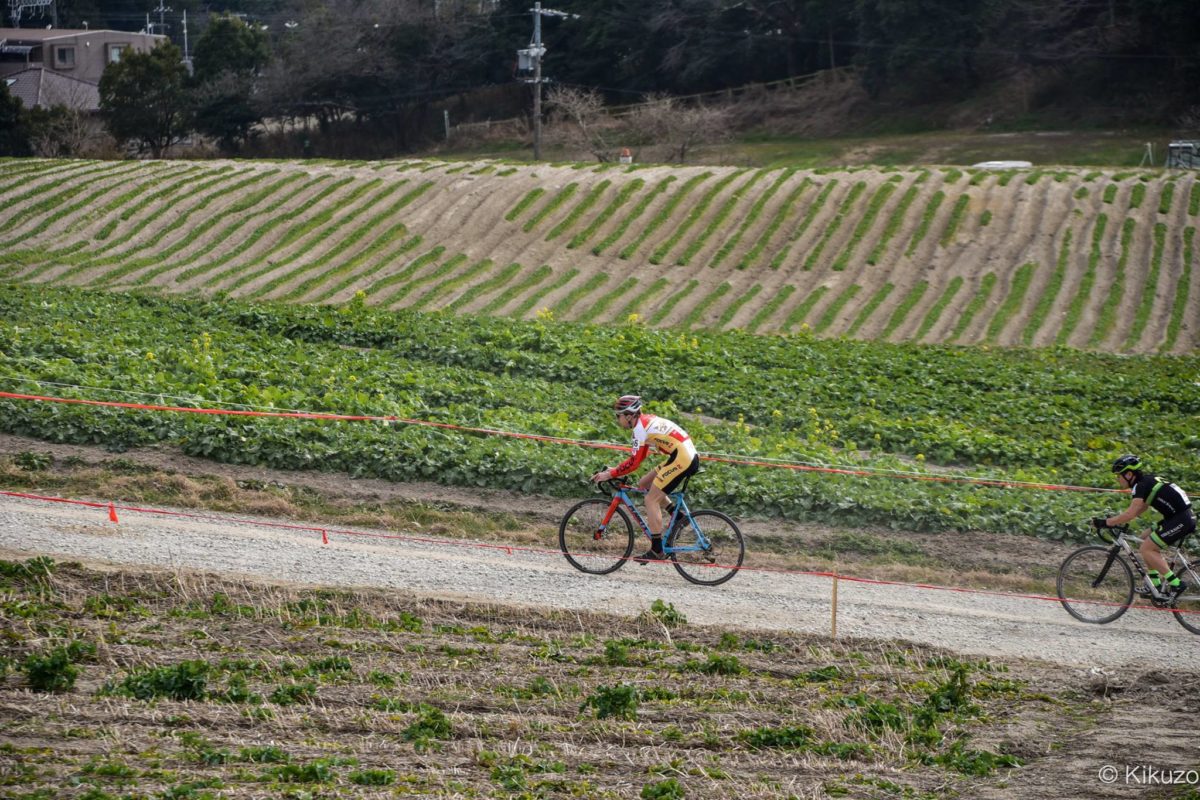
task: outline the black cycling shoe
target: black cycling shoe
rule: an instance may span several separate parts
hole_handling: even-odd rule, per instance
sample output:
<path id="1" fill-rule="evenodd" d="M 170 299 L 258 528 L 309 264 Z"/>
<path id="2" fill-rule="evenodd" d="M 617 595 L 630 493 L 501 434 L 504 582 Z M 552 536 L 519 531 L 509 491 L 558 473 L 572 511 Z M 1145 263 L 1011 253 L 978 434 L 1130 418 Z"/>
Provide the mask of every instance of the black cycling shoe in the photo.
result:
<path id="1" fill-rule="evenodd" d="M 641 556 L 635 558 L 634 560 L 641 565 L 643 565 L 655 561 L 663 561 L 666 557 L 662 551 L 651 548 Z"/>

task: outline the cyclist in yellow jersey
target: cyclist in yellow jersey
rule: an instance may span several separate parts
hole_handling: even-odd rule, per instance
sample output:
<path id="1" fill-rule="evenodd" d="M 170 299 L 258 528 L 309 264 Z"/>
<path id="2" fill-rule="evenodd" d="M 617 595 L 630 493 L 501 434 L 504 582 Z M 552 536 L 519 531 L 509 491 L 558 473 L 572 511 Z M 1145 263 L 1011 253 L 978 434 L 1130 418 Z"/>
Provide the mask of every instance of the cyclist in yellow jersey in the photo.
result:
<path id="1" fill-rule="evenodd" d="M 651 533 L 651 549 L 636 560 L 640 563 L 663 559 L 663 510 L 670 504 L 669 493 L 676 490 L 685 478 L 698 472 L 700 460 L 692 440 L 680 426 L 668 419 L 642 412 L 642 398 L 635 395 L 624 395 L 613 404 L 619 426 L 633 432 L 633 450 L 631 456 L 619 465 L 600 471 L 592 476 L 591 481 L 600 482 L 626 475 L 636 471 L 652 447 L 668 458 L 648 473 L 638 482 L 638 488 L 647 492 L 645 504 L 646 520 Z"/>

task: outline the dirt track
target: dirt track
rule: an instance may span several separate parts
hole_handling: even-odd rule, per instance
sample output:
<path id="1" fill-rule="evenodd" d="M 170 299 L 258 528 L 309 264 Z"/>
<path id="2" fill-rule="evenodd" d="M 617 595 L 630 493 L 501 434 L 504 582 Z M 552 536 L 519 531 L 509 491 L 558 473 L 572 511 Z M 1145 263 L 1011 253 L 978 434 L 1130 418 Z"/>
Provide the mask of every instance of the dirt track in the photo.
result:
<path id="1" fill-rule="evenodd" d="M 57 558 L 213 572 L 310 585 L 393 587 L 424 595 L 636 615 L 658 598 L 672 601 L 692 622 L 818 633 L 830 632 L 832 584 L 828 578 L 748 570 L 717 589 L 691 586 L 666 565 L 631 565 L 607 577 L 578 574 L 554 551 L 553 528 L 547 525 L 544 547 L 511 550 L 449 542 L 393 539 L 332 534 L 324 546 L 319 533 L 268 528 L 214 515 L 191 519 L 121 511 L 119 525 L 110 523 L 104 510 L 5 497 L 0 503 L 0 549 L 16 555 L 49 554 Z M 1056 602 L 1022 597 L 838 582 L 838 636 L 906 640 L 945 647 L 964 654 L 1038 658 L 1086 668 L 1117 669 L 1131 666 L 1188 669 L 1193 665 L 1193 638 L 1166 613 L 1136 608 L 1115 624 L 1099 628 L 1074 622 Z"/>

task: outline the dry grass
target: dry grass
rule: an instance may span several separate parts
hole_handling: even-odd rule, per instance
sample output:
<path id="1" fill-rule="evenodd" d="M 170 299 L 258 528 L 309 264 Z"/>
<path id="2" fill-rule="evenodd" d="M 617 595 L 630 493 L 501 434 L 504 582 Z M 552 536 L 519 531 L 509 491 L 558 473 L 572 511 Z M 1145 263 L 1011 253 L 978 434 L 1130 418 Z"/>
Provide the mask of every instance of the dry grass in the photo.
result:
<path id="1" fill-rule="evenodd" d="M 376 591 L 309 591 L 183 572 L 96 571 L 58 563 L 45 572 L 0 561 L 0 625 L 7 644 L 0 698 L 5 789 L 14 797 L 181 797 L 391 797 L 402 795 L 449 797 L 818 797 L 843 792 L 859 797 L 939 797 L 1003 775 L 1003 765 L 981 769 L 980 740 L 992 755 L 1029 749 L 1006 734 L 1026 714 L 1050 719 L 1061 734 L 1100 708 L 1067 684 L 1059 670 L 985 660 L 966 661 L 923 647 L 702 628 L 671 620 L 667 607 L 652 609 L 635 619 L 435 601 Z M 191 661 L 204 663 L 205 691 L 194 699 L 135 698 L 120 690 L 131 676 Z M 31 692 L 26 659 L 72 641 L 86 645 L 73 689 L 59 693 Z M 287 687 L 309 685 L 299 702 L 285 704 Z M 632 708 L 612 692 L 630 686 Z M 956 681 L 962 694 L 945 701 Z"/>

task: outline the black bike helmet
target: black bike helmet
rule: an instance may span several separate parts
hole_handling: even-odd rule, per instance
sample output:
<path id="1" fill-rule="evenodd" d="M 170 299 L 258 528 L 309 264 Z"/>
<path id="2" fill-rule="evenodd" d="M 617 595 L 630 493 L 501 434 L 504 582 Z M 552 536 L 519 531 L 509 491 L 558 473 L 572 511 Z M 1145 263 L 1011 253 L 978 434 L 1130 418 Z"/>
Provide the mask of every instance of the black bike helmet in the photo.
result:
<path id="1" fill-rule="evenodd" d="M 618 414 L 623 413 L 635 413 L 640 412 L 642 405 L 642 397 L 635 395 L 622 395 L 614 404 L 614 409 Z"/>
<path id="2" fill-rule="evenodd" d="M 1139 472 L 1142 466 L 1138 457 L 1131 454 L 1125 454 L 1116 459 L 1113 463 L 1111 471 L 1115 474 L 1122 474 L 1128 471 Z"/>

